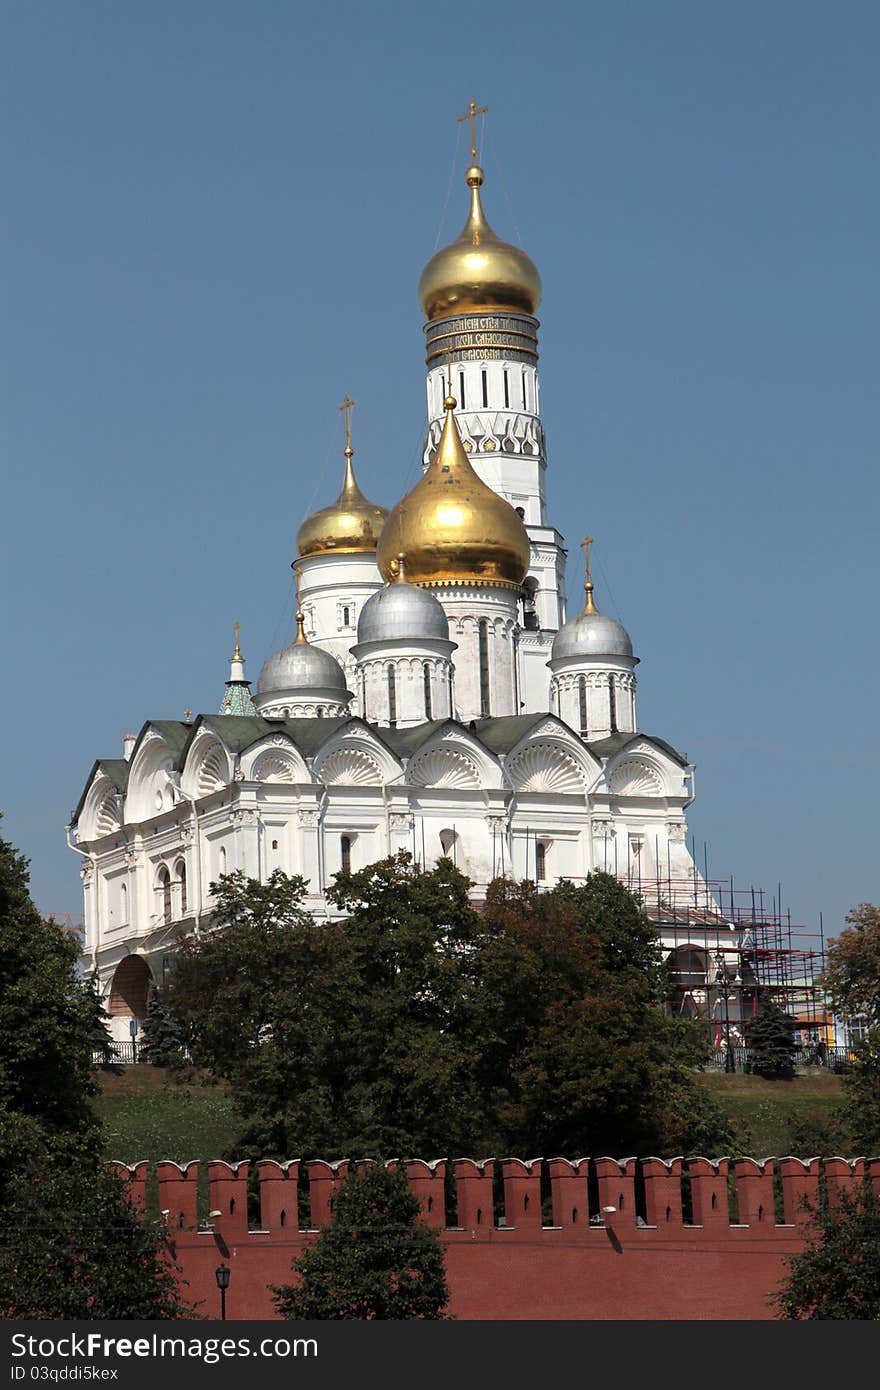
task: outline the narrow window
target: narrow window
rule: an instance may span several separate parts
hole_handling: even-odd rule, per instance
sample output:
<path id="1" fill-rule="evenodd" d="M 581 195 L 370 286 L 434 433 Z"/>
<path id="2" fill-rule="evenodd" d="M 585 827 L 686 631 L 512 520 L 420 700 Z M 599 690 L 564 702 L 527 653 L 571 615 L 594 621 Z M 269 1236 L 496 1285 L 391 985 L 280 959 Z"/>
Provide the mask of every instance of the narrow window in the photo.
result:
<path id="1" fill-rule="evenodd" d="M 523 410 L 527 410 L 527 389 L 526 372 L 524 368 L 522 371 L 522 406 Z"/>
<path id="2" fill-rule="evenodd" d="M 609 677 L 609 697 L 610 719 L 610 729 L 612 733 L 618 732 L 617 721 L 616 694 L 615 679 L 613 675 Z"/>
<path id="3" fill-rule="evenodd" d="M 461 409 L 465 409 L 465 377 L 463 372 L 459 373 L 460 396 L 460 400 L 459 404 Z"/>
<path id="4" fill-rule="evenodd" d="M 388 684 L 388 698 L 389 722 L 392 726 L 396 724 L 397 714 L 395 671 L 393 667 L 389 665 L 387 674 Z"/>
<path id="5" fill-rule="evenodd" d="M 227 852 L 225 848 L 221 846 L 219 852 L 219 874 L 224 875 L 227 871 Z"/>
<path id="6" fill-rule="evenodd" d="M 488 405 L 488 397 L 487 374 L 486 370 L 484 369 L 481 374 L 482 382 L 482 404 L 485 409 Z"/>
<path id="7" fill-rule="evenodd" d="M 126 924 L 128 920 L 128 892 L 127 885 L 123 883 L 120 890 L 120 924 Z"/>
<path id="8" fill-rule="evenodd" d="M 180 910 L 182 916 L 187 912 L 187 891 L 186 868 L 184 863 L 180 862 L 177 867 L 177 878 L 179 886 L 180 902 Z"/>
<path id="9" fill-rule="evenodd" d="M 171 879 L 169 871 L 163 867 L 159 876 L 159 882 L 162 892 L 162 901 L 163 919 L 166 924 L 172 922 L 172 896 Z"/>
<path id="10" fill-rule="evenodd" d="M 272 849 L 277 851 L 278 847 L 278 843 L 279 843 L 277 839 L 273 839 L 271 843 L 272 843 Z"/>
<path id="11" fill-rule="evenodd" d="M 343 608 L 343 625 L 347 628 L 350 624 L 350 608 L 347 606 Z"/>
<path id="12" fill-rule="evenodd" d="M 433 719 L 432 708 L 432 698 L 430 668 L 426 662 L 423 668 L 424 692 L 424 699 L 425 717 L 427 721 Z"/>
<path id="13" fill-rule="evenodd" d="M 503 375 L 504 397 L 504 402 L 505 408 L 509 408 L 510 403 L 509 396 L 509 377 L 508 370 L 504 369 Z"/>
<path id="14" fill-rule="evenodd" d="M 546 874 L 546 847 L 543 842 L 537 841 L 535 847 L 536 881 L 541 882 L 545 880 Z"/>
<path id="15" fill-rule="evenodd" d="M 488 619 L 481 619 L 479 623 L 478 636 L 481 716 L 489 718 L 490 712 L 489 660 L 488 647 Z"/>
<path id="16" fill-rule="evenodd" d="M 580 676 L 578 681 L 579 693 L 579 710 L 580 732 L 583 737 L 588 733 L 587 710 L 587 689 L 585 676 Z"/>
<path id="17" fill-rule="evenodd" d="M 344 834 L 340 839 L 341 865 L 342 872 L 345 874 L 351 874 L 351 838 Z"/>

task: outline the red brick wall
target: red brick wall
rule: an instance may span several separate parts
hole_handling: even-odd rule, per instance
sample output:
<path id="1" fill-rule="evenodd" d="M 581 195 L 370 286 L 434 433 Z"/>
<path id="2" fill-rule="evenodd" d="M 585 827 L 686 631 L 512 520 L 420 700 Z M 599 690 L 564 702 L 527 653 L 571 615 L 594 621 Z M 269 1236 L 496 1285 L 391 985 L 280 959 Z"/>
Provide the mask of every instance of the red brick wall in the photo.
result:
<path id="1" fill-rule="evenodd" d="M 461 1319 L 495 1320 L 540 1319 L 764 1319 L 774 1316 L 766 1300 L 784 1274 L 784 1257 L 801 1248 L 802 1196 L 816 1200 L 821 1166 L 830 1187 L 854 1184 L 867 1174 L 880 1192 L 880 1159 L 772 1160 L 620 1160 L 578 1160 L 452 1162 L 458 1225 L 447 1227 L 444 1185 L 447 1163 L 407 1162 L 407 1174 L 429 1224 L 441 1230 L 451 1294 L 449 1311 Z M 301 1164 L 258 1163 L 261 1229 L 248 1229 L 248 1164 L 209 1163 L 210 1210 L 222 1213 L 201 1231 L 196 1218 L 197 1165 L 157 1164 L 159 1210 L 167 1210 L 173 1251 L 188 1284 L 184 1291 L 209 1316 L 220 1315 L 214 1271 L 222 1258 L 232 1269 L 226 1312 L 231 1320 L 275 1317 L 269 1285 L 289 1282 L 291 1262 L 329 1219 L 333 1192 L 349 1170 L 349 1162 L 303 1164 L 307 1178 L 311 1229 L 298 1228 L 298 1184 Z M 129 1179 L 132 1201 L 144 1204 L 149 1166 L 111 1165 Z M 503 1216 L 493 1216 L 496 1167 L 503 1191 Z M 542 1197 L 550 1188 L 553 1226 L 542 1225 Z M 733 1175 L 737 1212 L 728 1204 L 729 1170 Z M 781 1197 L 785 1224 L 775 1222 L 775 1196 Z"/>

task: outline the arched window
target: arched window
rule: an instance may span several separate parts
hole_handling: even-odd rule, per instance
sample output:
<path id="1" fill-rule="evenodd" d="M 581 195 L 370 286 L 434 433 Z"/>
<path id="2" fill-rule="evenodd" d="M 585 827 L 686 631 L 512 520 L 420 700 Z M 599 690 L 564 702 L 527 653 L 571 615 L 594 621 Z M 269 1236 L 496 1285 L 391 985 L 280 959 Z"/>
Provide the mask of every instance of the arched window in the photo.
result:
<path id="1" fill-rule="evenodd" d="M 351 874 L 351 837 L 344 835 L 340 837 L 341 869 L 344 874 Z"/>
<path id="2" fill-rule="evenodd" d="M 482 403 L 484 408 L 488 408 L 488 397 L 487 374 L 486 370 L 484 368 L 481 373 L 482 385 Z"/>
<path id="3" fill-rule="evenodd" d="M 227 871 L 227 852 L 225 847 L 221 846 L 219 850 L 218 861 L 219 871 L 219 875 L 224 875 Z"/>
<path id="4" fill-rule="evenodd" d="M 463 372 L 459 372 L 459 376 L 460 394 L 459 407 L 462 411 L 466 408 L 465 393 L 465 376 Z"/>
<path id="5" fill-rule="evenodd" d="M 535 859 L 536 881 L 541 882 L 545 880 L 546 876 L 546 846 L 544 842 L 536 841 L 535 846 Z"/>
<path id="6" fill-rule="evenodd" d="M 609 678 L 609 702 L 610 724 L 610 731 L 614 733 L 618 732 L 617 719 L 616 692 L 615 678 L 612 674 Z"/>
<path id="7" fill-rule="evenodd" d="M 176 877 L 179 888 L 180 908 L 180 916 L 185 915 L 187 910 L 187 889 L 186 868 L 185 864 L 181 859 L 176 866 Z"/>
<path id="8" fill-rule="evenodd" d="M 158 884 L 162 897 L 162 914 L 164 923 L 170 923 L 172 919 L 172 897 L 171 876 L 166 866 L 162 866 L 158 875 Z"/>
<path id="9" fill-rule="evenodd" d="M 343 609 L 343 625 L 346 627 L 350 626 L 350 608 L 346 605 Z"/>
<path id="10" fill-rule="evenodd" d="M 580 731 L 581 735 L 585 737 L 588 732 L 587 701 L 587 688 L 586 677 L 582 675 L 578 680 L 579 713 Z"/>
<path id="11" fill-rule="evenodd" d="M 451 828 L 445 828 L 440 831 L 439 836 L 442 852 L 444 857 L 454 857 L 456 840 L 457 838 L 455 830 Z"/>
<path id="12" fill-rule="evenodd" d="M 509 377 L 508 370 L 506 367 L 503 372 L 504 402 L 505 408 L 509 408 L 510 404 L 509 393 Z"/>
<path id="13" fill-rule="evenodd" d="M 397 711 L 396 688 L 395 672 L 393 666 L 389 665 L 387 669 L 389 723 L 395 726 L 397 719 Z"/>
<path id="14" fill-rule="evenodd" d="M 427 721 L 433 719 L 432 708 L 431 675 L 429 665 L 425 662 L 423 669 L 424 703 L 425 717 Z"/>
<path id="15" fill-rule="evenodd" d="M 479 660 L 480 694 L 481 716 L 490 717 L 490 704 L 489 657 L 488 648 L 488 620 L 484 618 L 479 620 L 478 637 Z"/>
<path id="16" fill-rule="evenodd" d="M 120 888 L 120 925 L 128 924 L 128 890 L 127 886 L 124 882 Z"/>

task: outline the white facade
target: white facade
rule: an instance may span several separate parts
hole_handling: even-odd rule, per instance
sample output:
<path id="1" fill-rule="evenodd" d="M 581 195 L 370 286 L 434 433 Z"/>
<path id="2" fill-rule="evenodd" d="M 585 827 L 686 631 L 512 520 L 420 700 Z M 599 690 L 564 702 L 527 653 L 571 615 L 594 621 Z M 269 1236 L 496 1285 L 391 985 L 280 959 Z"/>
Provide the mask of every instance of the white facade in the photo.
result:
<path id="1" fill-rule="evenodd" d="M 497 330 L 521 346 L 509 356 L 463 346 L 499 317 L 442 319 L 429 325 L 427 462 L 438 444 L 449 372 L 460 406 L 456 419 L 465 449 L 480 478 L 520 511 L 531 543 L 529 570 L 521 590 L 461 581 L 431 589 L 448 621 L 448 635 L 427 629 L 358 639 L 363 610 L 383 587 L 373 550 L 312 553 L 297 561 L 303 619 L 297 643 L 268 659 L 254 703 L 258 713 L 200 715 L 191 722 L 149 721 L 122 757 L 95 763 L 69 830 L 82 859 L 87 951 L 106 987 L 117 1036 L 126 1037 L 130 1017 L 140 1015 L 149 979 L 161 983 L 164 963 L 180 935 L 210 926 L 213 881 L 235 869 L 264 882 L 276 868 L 306 879 L 310 911 L 329 916 L 326 890 L 334 875 L 406 849 L 427 866 L 447 855 L 472 879 L 477 901 L 497 874 L 527 877 L 548 885 L 604 869 L 634 886 L 663 879 L 670 908 L 706 893 L 687 847 L 685 812 L 693 798 L 693 768 L 664 741 L 638 731 L 634 658 L 628 636 L 612 619 L 602 620 L 619 646 L 588 648 L 566 638 L 565 551 L 561 535 L 548 521 L 545 488 L 548 467 L 537 364 L 537 319 L 520 314 Z M 703 995 L 711 986 L 711 953 L 729 948 L 733 933 L 717 921 L 710 931 L 675 928 L 668 950 L 704 954 Z"/>

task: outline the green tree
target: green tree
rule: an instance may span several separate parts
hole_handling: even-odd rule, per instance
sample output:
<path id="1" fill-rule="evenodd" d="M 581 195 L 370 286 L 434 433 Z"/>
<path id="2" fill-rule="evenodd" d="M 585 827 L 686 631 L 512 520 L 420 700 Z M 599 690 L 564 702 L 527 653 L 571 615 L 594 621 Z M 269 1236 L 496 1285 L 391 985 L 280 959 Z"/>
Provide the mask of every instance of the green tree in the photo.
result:
<path id="1" fill-rule="evenodd" d="M 539 893 L 533 884 L 498 881 L 489 886 L 479 953 L 476 1032 L 480 1039 L 479 1073 L 489 1119 L 491 1144 L 507 1152 L 646 1153 L 729 1147 L 731 1136 L 719 1109 L 693 1078 L 692 1069 L 705 1045 L 688 1022 L 667 1017 L 656 997 L 658 977 L 656 947 L 639 917 L 639 904 L 617 881 L 603 874 L 584 891 Z"/>
<path id="2" fill-rule="evenodd" d="M 765 996 L 760 1002 L 758 1015 L 748 1025 L 746 1031 L 746 1041 L 751 1053 L 752 1070 L 757 1075 L 769 1080 L 790 1079 L 793 1074 L 796 1049 L 794 1039 L 794 1021 L 769 996 Z"/>
<path id="3" fill-rule="evenodd" d="M 873 1154 L 880 1152 L 880 1025 L 869 1030 L 866 1036 L 854 1045 L 851 1068 L 843 1075 L 843 1096 L 842 1115 L 856 1153 Z"/>
<path id="4" fill-rule="evenodd" d="M 99 1143 L 99 1126 L 89 1101 L 97 1089 L 91 1064 L 96 1031 L 88 984 L 77 977 L 78 942 L 52 920 L 44 921 L 29 896 L 28 860 L 4 839 L 0 838 L 0 1107 L 0 1182 L 20 1164 L 38 1161 L 44 1154 L 96 1155 Z"/>
<path id="5" fill-rule="evenodd" d="M 184 1046 L 182 1029 L 174 1013 L 164 1000 L 161 990 L 154 989 L 151 995 L 138 1049 L 140 1059 L 162 1068 L 178 1068 L 184 1064 Z"/>
<path id="6" fill-rule="evenodd" d="M 844 918 L 848 925 L 838 937 L 829 942 L 826 967 L 820 982 L 829 993 L 834 1009 L 848 1019 L 863 1014 L 880 1025 L 880 908 L 870 903 L 861 903 Z"/>
<path id="7" fill-rule="evenodd" d="M 880 1201 L 867 1181 L 856 1193 L 839 1192 L 835 1205 L 825 1200 L 813 1209 L 808 1229 L 808 1245 L 804 1251 L 789 1258 L 787 1276 L 772 1301 L 779 1317 L 791 1320 L 880 1320 Z"/>
<path id="8" fill-rule="evenodd" d="M 86 1026 L 90 1035 L 92 1054 L 101 1053 L 101 1066 L 108 1067 L 111 1063 L 111 1050 L 112 1040 L 109 1028 L 109 1018 L 101 998 L 97 970 L 94 970 L 84 986 L 84 1004 L 86 1019 Z"/>
<path id="9" fill-rule="evenodd" d="M 472 934 L 477 920 L 467 901 L 467 881 L 447 862 L 423 873 L 406 854 L 337 880 L 330 897 L 347 916 L 331 927 L 314 923 L 301 907 L 304 883 L 276 873 L 266 886 L 232 874 L 217 885 L 219 929 L 185 947 L 170 976 L 170 1003 L 186 1027 L 194 1055 L 227 1079 L 246 1124 L 238 1146 L 269 1154 L 445 1152 L 469 1139 L 476 1100 L 471 1082 L 470 1046 L 461 1040 Z"/>
<path id="10" fill-rule="evenodd" d="M 279 1314 L 285 1319 L 404 1320 L 442 1320 L 449 1295 L 439 1234 L 423 1223 L 417 1198 L 408 1187 L 404 1171 L 388 1170 L 382 1162 L 369 1165 L 362 1174 L 352 1173 L 336 1194 L 331 1224 L 320 1233 L 314 1246 L 292 1264 L 298 1283 L 272 1288 Z"/>
<path id="11" fill-rule="evenodd" d="M 192 1309 L 181 1297 L 178 1286 L 179 1273 L 169 1257 L 164 1229 L 143 1219 L 130 1206 L 120 1180 L 98 1165 L 86 1163 L 72 1167 L 41 1167 L 37 1172 L 20 1172 L 10 1183 L 0 1222 L 0 1319 L 170 1319 L 192 1316 Z"/>

